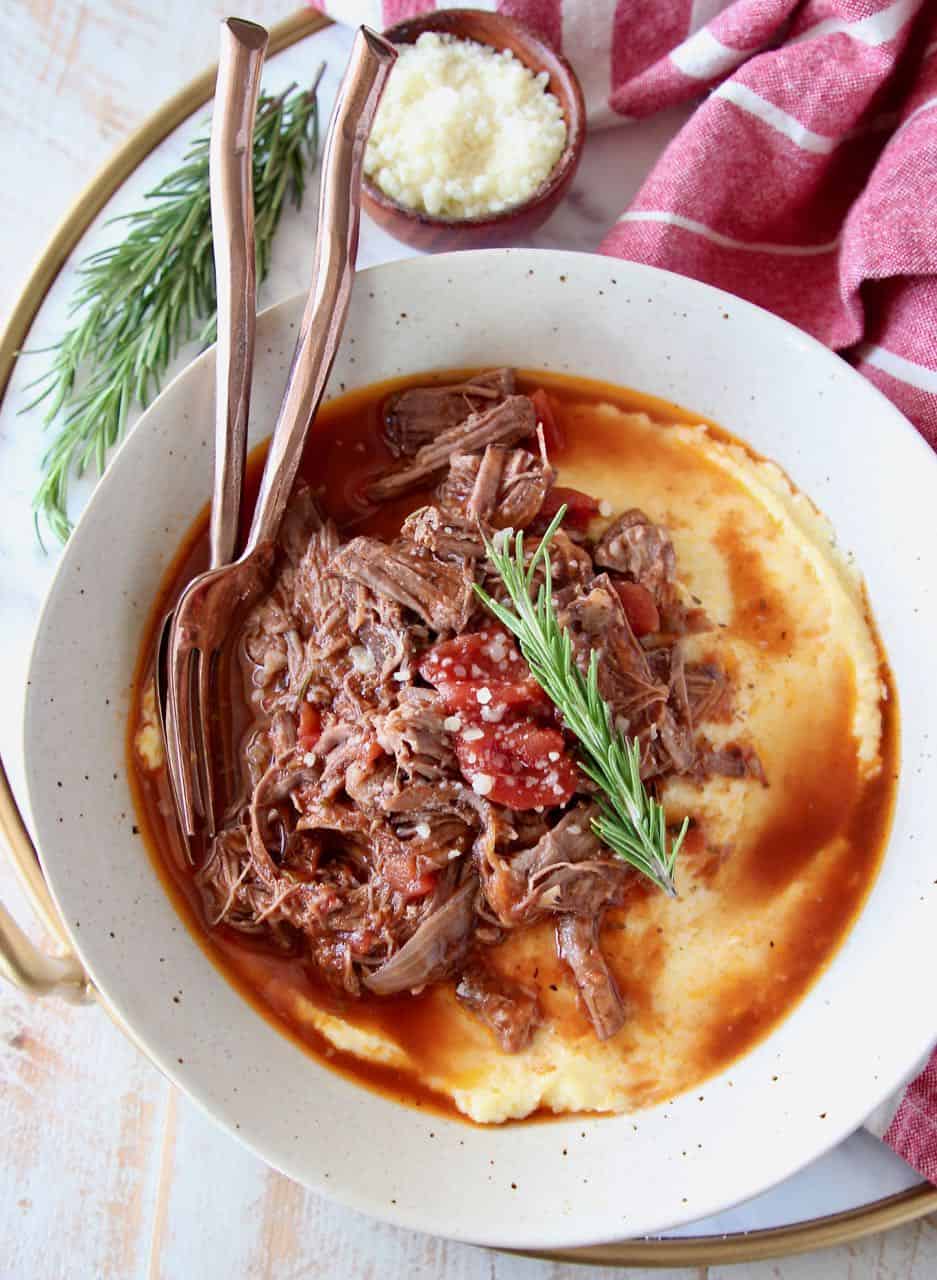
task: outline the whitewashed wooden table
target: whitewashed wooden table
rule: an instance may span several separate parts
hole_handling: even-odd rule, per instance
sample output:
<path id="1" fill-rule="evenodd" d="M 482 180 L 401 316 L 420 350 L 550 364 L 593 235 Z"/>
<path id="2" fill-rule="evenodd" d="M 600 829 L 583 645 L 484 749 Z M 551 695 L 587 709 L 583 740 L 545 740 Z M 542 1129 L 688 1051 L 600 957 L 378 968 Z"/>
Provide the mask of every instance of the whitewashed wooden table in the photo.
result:
<path id="1" fill-rule="evenodd" d="M 349 1277 L 451 1277 L 456 1280 L 557 1280 L 577 1269 L 493 1254 L 388 1227 L 335 1207 L 269 1170 L 217 1129 L 169 1085 L 98 1009 L 34 1003 L 0 987 L 0 1280 L 64 1277 Z M 9 313 L 33 261 L 71 200 L 133 127 L 215 58 L 218 19 L 231 9 L 215 0 L 88 0 L 0 0 L 0 150 L 5 178 L 0 214 L 0 315 Z M 41 443 L 25 438 L 35 425 L 7 413 L 0 428 L 0 450 L 15 460 L 6 481 L 15 495 L 2 514 L 0 664 L 9 679 L 0 689 L 0 746 L 16 787 L 23 639 L 51 569 L 16 525 L 27 509 Z M 924 1280 L 937 1275 L 937 1222 L 931 1219 L 825 1253 L 737 1267 L 733 1275 L 762 1280 Z M 582 194 L 555 220 L 541 242 L 591 249 L 675 124 L 673 117 L 642 130 L 629 173 L 586 159 L 607 176 L 601 207 Z M 285 230 L 265 294 L 268 301 L 300 288 L 308 269 L 311 201 Z M 797 1185 L 821 1214 L 854 1202 L 859 1189 L 848 1153 L 827 1157 Z M 870 1137 L 850 1139 L 880 1194 L 913 1181 Z M 270 25 L 292 13 L 296 0 L 238 0 L 236 12 Z M 371 226 L 363 228 L 362 257 L 367 263 L 401 253 Z M 24 920 L 27 912 L 8 868 L 0 860 L 0 897 Z M 694 1271 L 641 1271 L 634 1275 L 721 1277 L 726 1267 Z M 338 75 L 344 46 L 340 33 L 332 39 L 330 77 Z M 608 1280 L 617 1273 L 599 1268 L 596 1280 Z M 744 1208 L 731 1225 L 746 1225 Z"/>

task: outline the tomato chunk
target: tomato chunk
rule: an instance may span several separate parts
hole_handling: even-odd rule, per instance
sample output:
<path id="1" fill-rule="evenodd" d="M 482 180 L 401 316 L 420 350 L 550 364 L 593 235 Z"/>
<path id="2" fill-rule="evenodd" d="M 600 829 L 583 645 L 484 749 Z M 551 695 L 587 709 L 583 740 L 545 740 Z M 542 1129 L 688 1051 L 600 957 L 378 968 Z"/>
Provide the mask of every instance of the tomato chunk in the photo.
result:
<path id="1" fill-rule="evenodd" d="M 321 734 L 321 715 L 318 709 L 304 700 L 300 706 L 298 733 L 298 743 L 301 750 L 305 752 L 311 752 L 315 747 Z"/>
<path id="2" fill-rule="evenodd" d="M 550 717 L 554 706 L 533 677 L 512 636 L 502 626 L 489 626 L 480 631 L 435 645 L 422 658 L 419 669 L 420 675 L 440 692 L 449 716 L 458 716 L 467 724 L 498 724 L 511 722 L 522 716 Z"/>
<path id="3" fill-rule="evenodd" d="M 490 680 L 467 681 L 455 683 L 441 683 L 437 686 L 449 715 L 457 715 L 466 723 L 509 723 L 523 716 L 548 716 L 552 710 L 552 703 L 529 675 L 526 680 L 512 683 Z"/>
<path id="4" fill-rule="evenodd" d="M 533 404 L 539 422 L 543 428 L 544 439 L 548 456 L 561 452 L 565 447 L 565 436 L 559 424 L 553 403 L 547 392 L 541 388 L 537 388 L 529 397 Z"/>
<path id="5" fill-rule="evenodd" d="M 385 854 L 381 862 L 380 870 L 382 878 L 396 891 L 400 893 L 408 900 L 424 897 L 434 889 L 438 873 L 432 870 L 421 872 L 417 870 L 416 857 L 411 853 L 402 851 L 398 853 Z"/>
<path id="6" fill-rule="evenodd" d="M 522 713 L 548 715 L 552 712 L 552 704 L 532 676 L 512 637 L 501 626 L 490 626 L 481 631 L 439 643 L 424 655 L 418 669 L 423 678 L 438 689 L 451 716 L 457 714 L 468 722 L 502 723 L 515 719 Z"/>
<path id="7" fill-rule="evenodd" d="M 599 512 L 599 504 L 594 498 L 578 489 L 556 485 L 546 496 L 537 517 L 537 525 L 545 527 L 564 504 L 568 507 L 563 522 L 564 526 L 584 529 Z"/>
<path id="8" fill-rule="evenodd" d="M 573 797 L 578 779 L 578 772 L 574 762 L 568 755 L 561 731 L 522 721 L 503 727 L 499 725 L 473 727 L 458 733 L 455 742 L 455 750 L 463 774 L 477 792 L 492 801 L 518 810 L 565 805 Z"/>
<path id="9" fill-rule="evenodd" d="M 472 784 L 474 790 L 494 802 L 517 809 L 564 806 L 573 795 L 578 781 L 578 769 L 568 754 L 561 730 L 551 726 L 555 713 L 553 704 L 533 678 L 512 636 L 499 626 L 490 626 L 482 631 L 439 643 L 425 654 L 419 666 L 420 675 L 439 690 L 449 715 L 458 719 L 453 725 L 453 745 L 464 777 Z"/>
<path id="10" fill-rule="evenodd" d="M 529 671 L 512 636 L 501 626 L 492 624 L 480 631 L 438 643 L 425 653 L 420 662 L 419 671 L 423 678 L 434 685 L 470 680 L 490 679 L 504 681 L 519 678 L 529 678 Z"/>
<path id="11" fill-rule="evenodd" d="M 625 579 L 616 579 L 613 584 L 621 601 L 627 618 L 636 638 L 660 631 L 660 618 L 657 606 L 650 592 L 643 586 Z"/>

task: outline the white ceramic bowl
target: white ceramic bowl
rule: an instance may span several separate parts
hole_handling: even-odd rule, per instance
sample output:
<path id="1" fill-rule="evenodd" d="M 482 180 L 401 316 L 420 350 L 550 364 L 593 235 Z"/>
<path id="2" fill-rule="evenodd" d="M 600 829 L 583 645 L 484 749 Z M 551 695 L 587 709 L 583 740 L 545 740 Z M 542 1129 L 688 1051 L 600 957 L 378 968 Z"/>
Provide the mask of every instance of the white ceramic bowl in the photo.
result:
<path id="1" fill-rule="evenodd" d="M 359 276 L 331 391 L 432 368 L 508 363 L 568 371 L 646 390 L 715 419 L 779 462 L 831 518 L 863 569 L 901 696 L 903 769 L 891 846 L 868 904 L 843 948 L 795 1012 L 755 1050 L 692 1094 L 631 1117 L 582 1119 L 488 1130 L 422 1115 L 335 1076 L 260 1018 L 208 961 L 173 909 L 133 828 L 135 818 L 125 773 L 124 738 L 132 671 L 155 592 L 177 544 L 210 492 L 213 355 L 207 352 L 160 396 L 117 456 L 68 545 L 39 626 L 26 711 L 25 760 L 43 867 L 74 943 L 98 987 L 153 1060 L 225 1127 L 286 1174 L 353 1207 L 412 1228 L 490 1245 L 547 1248 L 651 1233 L 714 1212 L 770 1186 L 841 1140 L 913 1069 L 934 1036 L 933 1002 L 923 994 L 932 967 L 937 845 L 931 835 L 937 690 L 931 667 L 932 638 L 937 631 L 937 552 L 932 526 L 937 461 L 906 421 L 874 388 L 813 340 L 765 312 L 689 279 L 596 256 L 502 249 L 411 260 L 371 269 Z M 252 419 L 255 439 L 270 430 L 289 362 L 302 302 L 296 298 L 265 313 L 259 321 Z"/>

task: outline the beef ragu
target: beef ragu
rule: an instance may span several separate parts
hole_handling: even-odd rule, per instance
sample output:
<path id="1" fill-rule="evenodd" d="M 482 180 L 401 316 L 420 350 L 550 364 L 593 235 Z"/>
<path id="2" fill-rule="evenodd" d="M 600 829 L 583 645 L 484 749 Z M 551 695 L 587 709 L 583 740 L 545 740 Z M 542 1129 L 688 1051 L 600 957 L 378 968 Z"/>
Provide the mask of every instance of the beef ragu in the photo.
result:
<path id="1" fill-rule="evenodd" d="M 248 933 L 262 932 L 289 952 L 301 945 L 318 974 L 350 996 L 414 993 L 435 982 L 455 981 L 457 996 L 491 1028 L 505 1052 L 524 1048 L 541 1016 L 536 991 L 515 986 L 486 968 L 485 953 L 510 931 L 547 917 L 556 922 L 557 947 L 600 1039 L 617 1034 L 625 1019 L 624 1003 L 600 950 L 599 931 L 606 908 L 623 903 L 635 875 L 591 833 L 595 806 L 558 713 L 532 677 L 512 635 L 494 622 L 472 590 L 475 582 L 499 595 L 482 542 L 497 530 L 533 528 L 556 478 L 533 399 L 515 392 L 513 370 L 502 369 L 452 387 L 414 388 L 387 399 L 384 436 L 401 461 L 364 487 L 364 498 L 379 503 L 435 483 L 435 501 L 412 512 L 393 541 L 360 535 L 344 541 L 307 486 L 294 493 L 281 537 L 282 556 L 271 591 L 245 618 L 236 644 L 253 719 L 244 744 L 250 771 L 250 798 L 213 844 L 197 878 L 208 919 Z M 684 663 L 680 635 L 707 622 L 679 590 L 676 559 L 668 533 L 635 509 L 618 514 L 594 542 L 581 515 L 555 537 L 551 562 L 556 606 L 585 672 L 593 650 L 599 653 L 599 687 L 620 727 L 642 744 L 642 776 L 654 779 L 721 768 L 723 760 L 698 742 L 699 711 L 730 714 L 730 692 L 724 672 Z M 758 774 L 757 756 L 737 757 Z"/>
<path id="2" fill-rule="evenodd" d="M 526 665 L 515 640 L 481 604 L 475 584 L 501 600 L 504 588 L 485 554 L 484 539 L 523 529 L 528 557 L 562 503 L 568 512 L 549 549 L 554 604 L 582 672 L 597 653 L 599 688 L 618 728 L 638 741 L 644 783 L 655 792 L 677 778 L 692 787 L 718 775 L 760 789 L 773 783 L 742 723 L 736 723 L 734 675 L 704 649 L 717 624 L 683 582 L 670 532 L 637 506 L 611 511 L 603 497 L 556 483 L 566 451 L 562 398 L 503 368 L 377 393 L 355 422 L 325 410 L 287 514 L 270 589 L 237 624 L 232 650 L 241 771 L 223 828 L 189 866 L 176 857 L 172 868 L 204 926 L 228 954 L 242 948 L 278 964 L 332 1010 L 399 1009 L 441 983 L 487 1029 L 502 1054 L 522 1052 L 550 1014 L 536 973 L 510 973 L 496 960 L 508 939 L 526 930 L 553 930 L 556 964 L 548 984 L 567 983 L 595 1038 L 619 1037 L 632 1009 L 602 945 L 605 914 L 627 924 L 629 908 L 656 890 L 599 842 L 592 829 L 597 789 L 576 764 L 576 742 Z M 160 781 L 140 770 L 152 820 Z"/>

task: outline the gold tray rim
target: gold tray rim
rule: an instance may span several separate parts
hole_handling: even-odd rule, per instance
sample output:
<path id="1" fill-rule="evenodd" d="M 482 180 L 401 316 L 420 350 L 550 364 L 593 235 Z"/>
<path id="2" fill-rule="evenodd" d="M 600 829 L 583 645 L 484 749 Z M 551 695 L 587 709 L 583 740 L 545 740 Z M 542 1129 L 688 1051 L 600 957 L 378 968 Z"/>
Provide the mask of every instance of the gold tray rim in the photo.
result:
<path id="1" fill-rule="evenodd" d="M 571 1249 L 507 1251 L 542 1260 L 624 1268 L 638 1266 L 657 1268 L 757 1261 L 832 1247 L 896 1227 L 937 1211 L 937 1188 L 924 1184 L 858 1208 L 789 1225 L 727 1235 L 624 1241 Z M 32 268 L 0 336 L 0 404 L 4 397 L 19 350 L 46 296 L 65 263 L 103 206 L 158 144 L 212 96 L 216 73 L 214 65 L 193 79 L 145 120 L 92 178 L 66 212 Z M 6 837 L 10 858 L 32 907 L 60 942 L 66 936 L 53 915 L 49 920 L 50 903 L 34 846 L 0 758 L 0 831 Z M 301 10 L 270 29 L 269 57 L 331 24 L 329 19 L 313 10 Z M 133 1032 L 108 1009 L 121 1031 L 137 1045 Z"/>

